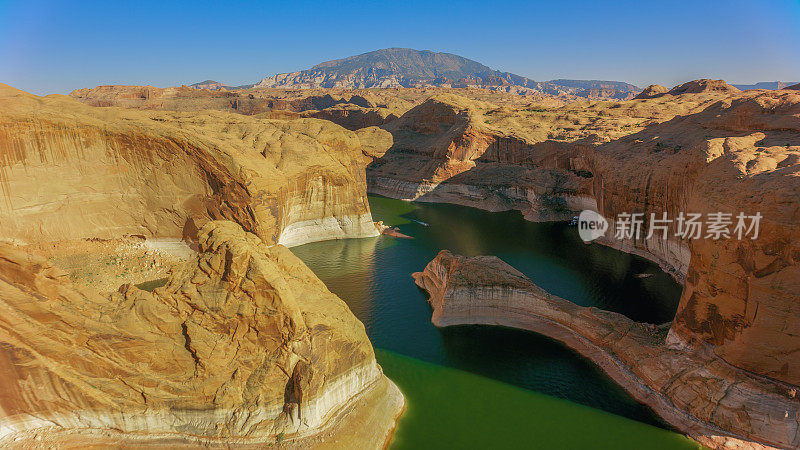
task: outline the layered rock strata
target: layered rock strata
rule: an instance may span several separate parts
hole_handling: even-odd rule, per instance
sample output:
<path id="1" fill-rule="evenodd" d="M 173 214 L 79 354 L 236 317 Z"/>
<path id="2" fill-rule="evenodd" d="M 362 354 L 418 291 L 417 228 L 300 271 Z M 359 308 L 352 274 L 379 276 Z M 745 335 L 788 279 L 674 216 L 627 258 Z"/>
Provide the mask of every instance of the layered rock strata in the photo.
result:
<path id="1" fill-rule="evenodd" d="M 732 366 L 703 346 L 681 346 L 667 339 L 669 324 L 658 326 L 633 322 L 621 314 L 579 306 L 544 291 L 515 269 L 496 257 L 463 257 L 444 250 L 421 271 L 413 275 L 416 283 L 430 294 L 429 301 L 433 309 L 432 322 L 437 326 L 468 324 L 502 325 L 533 331 L 561 341 L 594 362 L 637 399 L 648 405 L 669 423 L 705 445 L 715 448 L 758 448 L 763 447 L 796 448 L 800 443 L 797 431 L 800 427 L 800 403 L 796 386 L 769 379 Z"/>
<path id="2" fill-rule="evenodd" d="M 358 136 L 327 121 L 310 119 L 290 120 L 269 120 L 210 111 L 202 113 L 148 112 L 89 107 L 62 96 L 37 97 L 4 86 L 0 91 L 0 221 L 4 224 L 0 236 L 29 242 L 83 238 L 109 238 L 128 234 L 161 237 L 189 237 L 209 219 L 231 219 L 267 242 L 294 245 L 324 239 L 379 235 L 372 222 L 365 193 L 364 158 Z"/>
<path id="3" fill-rule="evenodd" d="M 712 92 L 688 93 L 669 97 L 586 107 L 582 116 L 565 106 L 558 111 L 515 111 L 465 99 L 437 97 L 413 109 L 384 128 L 391 146 L 384 152 L 372 150 L 374 160 L 367 170 L 370 191 L 395 198 L 453 202 L 490 210 L 519 209 L 531 220 L 567 218 L 582 209 L 593 209 L 612 221 L 623 213 L 643 215 L 642 233 L 619 240 L 610 234 L 600 242 L 653 259 L 685 285 L 671 338 L 691 346 L 706 346 L 732 365 L 780 381 L 800 386 L 800 324 L 799 245 L 800 196 L 800 95 L 790 90 L 737 92 L 715 83 L 696 82 L 684 89 L 709 86 Z M 758 237 L 730 235 L 719 240 L 709 236 L 705 228 L 697 240 L 679 235 L 677 219 L 681 213 L 701 214 L 704 222 L 717 213 L 729 214 L 732 234 L 738 214 L 761 215 Z M 651 215 L 670 218 L 665 240 L 662 233 L 647 234 Z M 578 127 L 565 127 L 563 115 Z"/>
<path id="4" fill-rule="evenodd" d="M 491 210 L 518 209 L 533 220 L 563 220 L 584 209 L 594 209 L 599 190 L 592 167 L 596 154 L 619 139 L 682 115 L 701 111 L 713 103 L 734 94 L 723 91 L 710 90 L 704 93 L 682 95 L 668 102 L 662 100 L 610 103 L 599 102 L 589 105 L 570 105 L 558 108 L 514 108 L 447 94 L 437 95 L 381 128 L 389 138 L 372 133 L 371 138 L 380 140 L 384 148 L 370 153 L 374 160 L 368 167 L 369 191 L 390 197 L 424 201 L 441 201 L 469 205 Z"/>
<path id="5" fill-rule="evenodd" d="M 388 137 L 381 140 L 390 146 L 372 154 L 375 158 L 368 168 L 368 188 L 371 192 L 396 198 L 423 201 L 457 203 L 495 211 L 518 208 L 535 220 L 560 220 L 570 217 L 574 210 L 591 206 L 590 191 L 592 181 L 581 174 L 568 170 L 569 158 L 559 142 L 542 142 L 535 149 L 521 136 L 500 131 L 483 120 L 483 114 L 491 109 L 492 105 L 451 95 L 439 95 L 411 110 L 400 118 L 381 128 Z M 378 133 L 373 133 L 372 139 L 376 139 Z"/>
<path id="6" fill-rule="evenodd" d="M 61 270 L 43 259 L 8 245 L 0 246 L 0 341 L 0 369 L 4 375 L 0 442 L 12 443 L 17 438 L 72 429 L 109 430 L 134 436 L 134 440 L 158 439 L 164 436 L 221 439 L 228 443 L 272 442 L 278 434 L 289 440 L 310 436 L 341 419 L 337 414 L 360 396 L 386 384 L 363 327 L 339 298 L 329 292 L 307 267 L 283 246 L 270 246 L 231 221 L 211 221 L 199 231 L 199 256 L 175 270 L 164 287 L 147 292 L 126 284 L 107 298 L 72 284 Z M 371 406 L 396 418 L 403 399 L 393 386 Z M 390 428 L 376 430 L 377 440 L 363 445 L 382 446 Z"/>
<path id="7" fill-rule="evenodd" d="M 0 446 L 50 447 L 74 445 L 256 447 L 277 443 L 292 448 L 324 447 L 377 448 L 385 446 L 404 404 L 401 393 L 382 373 L 361 323 L 285 246 L 325 239 L 378 235 L 366 200 L 363 151 L 355 134 L 324 120 L 270 120 L 211 111 L 202 113 L 150 112 L 88 107 L 64 96 L 37 97 L 0 85 L 0 298 L 0 370 L 3 374 L 0 401 Z M 148 248 L 173 254 L 180 246 L 180 258 L 151 257 Z M 140 277 L 165 273 L 168 278 L 139 284 Z M 113 255 L 114 248 L 130 248 L 129 256 Z M 53 264 L 63 260 L 69 273 Z"/>
<path id="8" fill-rule="evenodd" d="M 789 91 L 773 91 L 768 93 L 729 99 L 713 104 L 701 112 L 667 121 L 599 147 L 588 167 L 594 175 L 594 190 L 600 212 L 611 220 L 623 212 L 642 213 L 646 216 L 677 218 L 681 212 L 701 214 L 707 225 L 713 214 L 729 214 L 731 236 L 714 239 L 705 227 L 700 238 L 691 239 L 678 236 L 678 223 L 669 223 L 667 240 L 659 232 L 648 239 L 645 234 L 622 240 L 610 238 L 605 241 L 623 249 L 637 252 L 672 268 L 685 283 L 671 336 L 688 344 L 710 345 L 715 353 L 733 365 L 777 380 L 800 385 L 800 260 L 800 96 Z M 761 216 L 758 231 L 739 237 L 734 233 L 739 213 Z"/>
<path id="9" fill-rule="evenodd" d="M 669 344 L 689 354 L 698 352 L 731 367 L 730 379 L 721 371 L 711 379 L 734 381 L 739 370 L 794 391 L 800 384 L 800 309 L 800 260 L 797 256 L 800 237 L 800 97 L 791 90 L 739 92 L 719 81 L 697 80 L 650 99 L 533 111 L 502 107 L 461 98 L 437 96 L 382 128 L 389 138 L 372 131 L 375 142 L 384 142 L 385 151 L 369 145 L 374 160 L 367 170 L 370 191 L 395 198 L 452 202 L 491 210 L 518 209 L 531 220 L 561 219 L 591 208 L 612 221 L 621 213 L 643 214 L 642 233 L 621 240 L 610 234 L 600 242 L 653 259 L 685 285 L 675 320 L 669 331 Z M 761 216 L 758 236 L 711 238 L 705 229 L 697 240 L 680 236 L 676 219 L 682 213 L 699 213 L 706 222 L 713 213 L 730 214 L 732 233 L 738 213 Z M 762 427 L 759 440 L 787 445 L 793 439 L 770 440 L 768 426 L 743 417 L 738 426 L 717 425 L 745 438 L 753 433 L 748 427 Z M 690 402 L 690 380 L 679 377 L 665 398 Z M 647 237 L 651 214 L 671 218 L 665 238 L 659 233 Z"/>

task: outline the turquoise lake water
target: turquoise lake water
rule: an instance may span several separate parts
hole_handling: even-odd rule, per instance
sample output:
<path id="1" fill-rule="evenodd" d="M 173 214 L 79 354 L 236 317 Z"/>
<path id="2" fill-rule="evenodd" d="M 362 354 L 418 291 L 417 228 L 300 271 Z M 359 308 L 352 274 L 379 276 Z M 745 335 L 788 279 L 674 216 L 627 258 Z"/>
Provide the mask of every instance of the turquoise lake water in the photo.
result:
<path id="1" fill-rule="evenodd" d="M 363 322 L 383 368 L 405 394 L 409 404 L 392 443 L 394 448 L 519 448 L 522 444 L 535 448 L 669 448 L 697 447 L 693 442 L 671 431 L 646 407 L 636 402 L 594 365 L 560 343 L 534 333 L 493 326 L 460 326 L 438 329 L 430 323 L 431 311 L 424 292 L 415 285 L 410 274 L 423 268 L 442 248 L 468 256 L 497 255 L 548 291 L 576 303 L 616 311 L 641 322 L 662 323 L 673 319 L 681 287 L 656 265 L 644 259 L 595 244 L 584 244 L 577 235 L 577 229 L 562 223 L 533 223 L 524 220 L 518 211 L 491 213 L 457 205 L 413 203 L 370 195 L 373 218 L 394 226 L 415 239 L 384 237 L 310 243 L 292 249 Z"/>

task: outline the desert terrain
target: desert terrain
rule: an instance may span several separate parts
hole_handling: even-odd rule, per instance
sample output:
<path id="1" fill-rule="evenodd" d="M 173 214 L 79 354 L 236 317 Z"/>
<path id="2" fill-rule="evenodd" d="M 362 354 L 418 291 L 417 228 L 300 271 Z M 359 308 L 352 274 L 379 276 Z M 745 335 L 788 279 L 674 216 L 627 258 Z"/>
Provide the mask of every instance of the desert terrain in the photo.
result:
<path id="1" fill-rule="evenodd" d="M 332 239 L 374 238 L 394 223 L 374 223 L 367 194 L 419 202 L 451 203 L 492 211 L 518 210 L 530 222 L 566 221 L 588 209 L 612 221 L 619 213 L 758 212 L 763 215 L 759 240 L 681 239 L 671 223 L 668 240 L 646 235 L 600 243 L 653 260 L 682 286 L 675 320 L 666 324 L 641 324 L 616 313 L 581 307 L 549 294 L 499 259 L 470 259 L 444 252 L 414 277 L 430 295 L 435 326 L 483 323 L 528 329 L 561 341 L 592 361 L 672 427 L 708 447 L 800 447 L 800 191 L 800 86 L 741 90 L 721 80 L 698 79 L 671 88 L 522 81 L 502 72 L 467 80 L 460 75 L 469 62 L 448 59 L 456 78 L 377 76 L 357 68 L 364 62 L 348 59 L 236 88 L 212 81 L 170 88 L 107 85 L 40 97 L 0 84 L 0 366 L 5 384 L 0 401 L 0 443 L 31 448 L 89 443 L 98 445 L 257 446 L 380 448 L 387 446 L 404 406 L 403 394 L 382 372 L 364 325 L 288 247 Z"/>

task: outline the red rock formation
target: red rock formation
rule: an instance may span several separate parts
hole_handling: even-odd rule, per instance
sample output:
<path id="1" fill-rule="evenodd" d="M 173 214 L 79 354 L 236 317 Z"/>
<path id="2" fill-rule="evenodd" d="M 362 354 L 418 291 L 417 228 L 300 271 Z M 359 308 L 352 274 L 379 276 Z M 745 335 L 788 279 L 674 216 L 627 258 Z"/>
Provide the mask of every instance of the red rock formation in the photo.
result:
<path id="1" fill-rule="evenodd" d="M 468 258 L 443 250 L 422 271 L 413 274 L 416 283 L 430 294 L 429 301 L 433 309 L 432 321 L 435 325 L 484 324 L 509 326 L 537 332 L 559 340 L 594 362 L 637 399 L 648 405 L 669 423 L 705 445 L 717 448 L 795 448 L 800 445 L 800 438 L 796 431 L 800 425 L 800 401 L 793 386 L 769 380 L 734 367 L 703 347 L 674 345 L 665 339 L 668 325 L 659 326 L 637 323 L 617 313 L 579 306 L 544 291 L 515 269 L 496 257 L 490 256 Z"/>
<path id="2" fill-rule="evenodd" d="M 759 239 L 679 240 L 673 236 L 666 241 L 660 238 L 629 240 L 615 245 L 644 252 L 687 277 L 673 332 L 675 336 L 688 340 L 697 339 L 712 346 L 713 350 L 727 361 L 742 368 L 789 383 L 800 384 L 800 359 L 792 356 L 800 349 L 800 297 L 800 260 L 796 256 L 800 243 L 800 147 L 797 137 L 800 126 L 800 95 L 785 91 L 771 91 L 719 102 L 699 113 L 675 119 L 597 148 L 590 170 L 595 174 L 594 191 L 599 211 L 611 218 L 622 212 L 666 213 L 675 218 L 681 211 L 707 214 L 712 212 L 762 214 Z M 673 222 L 670 235 L 677 231 Z"/>
<path id="3" fill-rule="evenodd" d="M 633 239 L 606 239 L 603 243 L 656 260 L 685 285 L 669 342 L 693 351 L 708 352 L 731 366 L 790 386 L 800 386 L 800 221 L 800 95 L 791 90 L 738 92 L 719 82 L 701 80 L 674 88 L 668 97 L 587 108 L 579 113 L 567 106 L 558 111 L 535 112 L 513 111 L 463 101 L 432 99 L 384 128 L 393 136 L 392 147 L 368 167 L 368 186 L 371 191 L 394 197 L 460 203 L 491 210 L 514 208 L 533 219 L 560 217 L 555 209 L 594 209 L 611 220 L 621 213 L 664 214 L 673 219 L 681 213 L 762 214 L 759 239 L 708 239 L 687 240 L 676 236 L 677 224 L 671 222 L 666 240 L 657 234 L 648 239 L 645 232 Z M 489 171 L 480 165 L 483 160 L 503 163 L 502 170 Z M 620 122 L 634 115 L 644 119 L 620 130 Z M 581 199 L 572 203 L 542 202 L 542 198 Z M 581 130 L 596 132 L 594 139 L 579 137 Z"/>
<path id="4" fill-rule="evenodd" d="M 75 445 L 112 446 L 238 445 L 261 446 L 285 439 L 289 447 L 304 448 L 324 445 L 325 436 L 352 448 L 384 446 L 402 408 L 402 395 L 381 373 L 361 322 L 284 246 L 330 238 L 377 235 L 366 200 L 363 152 L 357 135 L 324 120 L 275 121 L 220 112 L 186 113 L 93 108 L 61 95 L 42 98 L 0 85 L 0 317 L 0 446 L 31 446 L 38 441 L 46 448 Z M 125 283 L 108 296 L 67 274 L 35 251 L 56 241 L 69 240 L 90 251 L 95 240 L 122 238 L 126 235 L 193 240 L 199 252 L 185 263 L 175 262 L 166 285 L 149 292 Z"/>
<path id="5" fill-rule="evenodd" d="M 592 180 L 568 170 L 569 157 L 561 151 L 560 143 L 547 141 L 531 146 L 523 136 L 513 133 L 505 133 L 480 121 L 481 114 L 492 109 L 494 105 L 472 101 L 452 95 L 440 95 L 414 108 L 398 119 L 383 127 L 393 138 L 383 140 L 392 146 L 376 154 L 381 154 L 368 168 L 369 190 L 376 193 L 411 200 L 458 203 L 493 210 L 521 209 L 526 215 L 540 219 L 564 219 L 584 207 L 585 194 L 590 188 Z"/>
<path id="6" fill-rule="evenodd" d="M 199 256 L 174 272 L 164 287 L 148 292 L 126 284 L 107 298 L 72 284 L 64 272 L 43 259 L 6 244 L 0 244 L 0 355 L 3 395 L 0 399 L 0 445 L 18 444 L 35 435 L 49 443 L 52 434 L 82 429 L 88 439 L 108 431 L 120 441 L 145 443 L 170 436 L 178 442 L 190 442 L 255 444 L 273 442 L 280 433 L 290 440 L 311 436 L 336 422 L 348 419 L 339 413 L 361 397 L 372 398 L 368 406 L 387 416 L 372 440 L 359 444 L 375 447 L 382 445 L 402 404 L 398 391 L 383 377 L 361 323 L 349 311 L 294 255 L 282 246 L 269 246 L 231 221 L 210 222 L 199 232 Z M 373 398 L 370 394 L 374 389 L 385 394 Z"/>
<path id="7" fill-rule="evenodd" d="M 396 119 L 396 115 L 390 113 L 386 110 L 360 107 L 349 104 L 343 104 L 343 105 L 331 107 L 318 111 L 308 111 L 301 114 L 305 117 L 310 117 L 327 120 L 337 124 L 349 130 L 356 130 L 367 127 L 384 125 Z"/>
<path id="8" fill-rule="evenodd" d="M 7 87 L 0 89 L 0 186 L 4 201 L 0 202 L 1 235 L 31 241 L 120 236 L 124 234 L 181 238 L 188 223 L 197 228 L 210 219 L 231 219 L 268 242 L 278 242 L 290 245 L 338 237 L 378 235 L 371 221 L 365 193 L 364 159 L 358 136 L 326 121 L 310 119 L 292 121 L 268 120 L 219 112 L 194 113 L 154 112 L 93 108 L 61 96 L 42 99 Z"/>

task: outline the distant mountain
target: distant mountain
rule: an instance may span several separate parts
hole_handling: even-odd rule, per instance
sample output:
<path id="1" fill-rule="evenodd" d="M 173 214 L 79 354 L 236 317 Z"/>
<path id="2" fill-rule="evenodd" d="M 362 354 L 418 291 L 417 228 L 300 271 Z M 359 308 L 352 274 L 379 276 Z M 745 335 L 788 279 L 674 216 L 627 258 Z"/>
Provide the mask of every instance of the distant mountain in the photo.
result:
<path id="1" fill-rule="evenodd" d="M 760 82 L 753 84 L 734 84 L 732 85 L 741 90 L 760 89 L 777 90 L 786 88 L 786 87 L 794 85 L 799 83 L 796 81 L 772 81 L 770 82 Z"/>
<path id="2" fill-rule="evenodd" d="M 390 48 L 318 64 L 307 70 L 268 76 L 253 87 L 289 88 L 293 89 L 312 88 L 343 88 L 348 89 L 371 88 L 423 87 L 428 86 L 451 87 L 479 87 L 525 94 L 535 93 L 593 98 L 607 98 L 628 99 L 642 90 L 631 84 L 621 82 L 593 80 L 558 80 L 539 82 L 517 75 L 492 69 L 480 63 L 454 54 L 402 48 Z"/>
<path id="3" fill-rule="evenodd" d="M 201 82 L 192 84 L 189 87 L 197 89 L 222 90 L 231 89 L 231 86 L 212 80 L 206 80 Z"/>
<path id="4" fill-rule="evenodd" d="M 580 80 L 559 79 L 555 80 L 552 80 L 548 82 L 556 85 L 584 89 L 615 89 L 628 92 L 640 92 L 643 90 L 635 85 L 629 83 L 623 82 L 599 80 Z"/>

